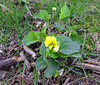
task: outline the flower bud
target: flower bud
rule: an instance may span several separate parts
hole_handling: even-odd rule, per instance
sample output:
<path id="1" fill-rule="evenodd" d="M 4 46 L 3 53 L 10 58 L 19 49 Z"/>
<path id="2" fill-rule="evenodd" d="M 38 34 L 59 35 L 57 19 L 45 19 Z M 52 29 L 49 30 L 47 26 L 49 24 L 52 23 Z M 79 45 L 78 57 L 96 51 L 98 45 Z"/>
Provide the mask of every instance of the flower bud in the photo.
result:
<path id="1" fill-rule="evenodd" d="M 56 11 L 56 7 L 53 7 L 52 10 L 55 11 Z"/>
<path id="2" fill-rule="evenodd" d="M 59 48 L 58 44 L 53 50 L 53 52 L 58 52 Z"/>

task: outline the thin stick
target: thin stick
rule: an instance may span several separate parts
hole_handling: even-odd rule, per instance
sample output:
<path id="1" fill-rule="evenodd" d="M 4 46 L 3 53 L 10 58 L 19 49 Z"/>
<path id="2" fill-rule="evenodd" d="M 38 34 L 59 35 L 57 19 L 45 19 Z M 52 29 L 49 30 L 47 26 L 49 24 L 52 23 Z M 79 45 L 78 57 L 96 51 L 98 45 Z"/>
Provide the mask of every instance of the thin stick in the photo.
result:
<path id="1" fill-rule="evenodd" d="M 3 60 L 0 61 L 0 69 L 2 69 L 6 67 L 10 66 L 16 63 L 18 62 L 16 61 L 20 62 L 24 60 L 22 57 L 14 57 L 10 58 Z"/>
<path id="2" fill-rule="evenodd" d="M 99 66 L 94 65 L 85 63 L 81 63 L 85 69 L 91 69 L 95 71 L 100 71 L 99 68 Z M 76 65 L 80 65 L 80 63 L 77 62 Z M 82 66 L 78 66 L 80 67 Z"/>
<path id="3" fill-rule="evenodd" d="M 63 85 L 67 85 L 67 84 L 70 79 L 71 78 L 67 78 Z"/>
<path id="4" fill-rule="evenodd" d="M 0 61 L 0 69 L 4 68 L 5 67 L 9 66 L 17 62 L 13 59 L 12 58 L 8 58 L 8 59 Z"/>
<path id="5" fill-rule="evenodd" d="M 90 64 L 97 65 L 99 66 L 100 64 L 99 62 L 88 59 L 89 60 L 83 60 L 86 62 Z"/>
<path id="6" fill-rule="evenodd" d="M 29 48 L 27 46 L 23 46 L 24 50 L 31 55 L 34 60 L 36 55 L 35 53 L 36 52 L 34 52 Z"/>

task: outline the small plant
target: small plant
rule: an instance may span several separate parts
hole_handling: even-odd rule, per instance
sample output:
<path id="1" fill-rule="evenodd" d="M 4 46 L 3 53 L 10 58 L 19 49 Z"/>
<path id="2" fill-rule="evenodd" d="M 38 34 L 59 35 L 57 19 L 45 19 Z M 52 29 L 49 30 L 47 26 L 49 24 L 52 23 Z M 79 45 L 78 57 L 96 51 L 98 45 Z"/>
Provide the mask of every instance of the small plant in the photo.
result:
<path id="1" fill-rule="evenodd" d="M 80 53 L 79 55 L 79 51 L 80 47 L 78 43 L 73 41 L 68 37 L 66 36 L 60 35 L 55 37 L 53 36 L 47 36 L 45 42 L 42 43 L 40 49 L 40 54 L 42 55 L 41 57 L 37 59 L 36 64 L 37 69 L 39 70 L 46 67 L 45 72 L 44 72 L 46 77 L 50 77 L 55 74 L 58 69 L 59 69 L 59 65 L 60 65 L 58 62 L 57 58 L 60 57 L 65 58 L 70 56 L 75 57 L 81 58 Z"/>
<path id="2" fill-rule="evenodd" d="M 36 62 L 36 66 L 38 70 L 43 69 L 41 68 L 46 68 L 44 74 L 45 72 L 45 76 L 48 77 L 50 77 L 54 75 L 59 68 L 60 63 L 59 65 L 57 58 L 59 57 L 66 58 L 70 56 L 73 57 L 81 58 L 80 51 L 79 52 L 80 48 L 80 47 L 78 43 L 73 41 L 68 37 L 63 35 L 53 36 L 49 36 L 46 34 L 45 40 L 41 42 L 43 43 L 41 44 L 39 53 L 41 54 L 41 57 L 37 58 Z M 39 37 L 42 36 L 42 38 L 44 34 L 42 32 L 38 32 L 38 33 L 36 32 L 35 32 L 34 31 L 30 33 L 24 37 L 23 42 L 26 42 L 23 44 L 27 45 L 43 40 Z M 34 35 L 36 35 L 36 33 L 37 33 L 37 36 L 33 36 L 32 34 L 34 33 Z"/>
<path id="3" fill-rule="evenodd" d="M 41 54 L 41 57 L 37 58 L 36 62 L 36 66 L 38 70 L 43 69 L 41 68 L 45 68 L 44 75 L 45 73 L 45 77 L 51 77 L 57 73 L 55 72 L 59 70 L 59 66 L 62 65 L 59 59 L 57 59 L 58 57 L 65 58 L 70 57 L 74 57 L 81 58 L 80 51 L 80 45 L 76 42 L 72 40 L 67 36 L 62 35 L 58 35 L 54 34 L 55 35 L 50 35 L 46 34 L 46 30 L 47 26 L 50 26 L 50 24 L 48 23 L 48 25 L 41 29 L 43 30 L 41 32 L 33 31 L 31 32 L 23 38 L 22 43 L 23 41 L 24 45 L 29 45 L 39 41 L 42 41 L 42 44 L 41 44 L 39 53 Z M 61 20 L 62 20 L 70 15 L 70 12 L 67 6 L 65 4 L 61 9 L 61 11 L 59 15 L 59 25 L 61 24 Z M 49 22 L 49 19 L 51 18 L 51 15 L 46 12 L 48 11 L 44 10 L 40 10 L 40 11 L 36 16 L 36 17 L 46 21 L 46 22 Z M 57 29 L 59 30 L 59 34 L 61 34 L 60 27 Z M 56 8 L 52 8 L 54 12 L 55 10 L 56 12 Z M 63 64 L 65 63 L 64 61 Z"/>
<path id="4" fill-rule="evenodd" d="M 35 64 L 36 62 L 36 67 L 33 67 L 34 80 L 34 84 L 37 85 L 41 83 L 39 77 L 43 78 L 43 85 L 45 84 L 45 81 L 49 81 L 44 77 L 50 78 L 50 82 L 52 78 L 55 84 L 56 82 L 62 84 L 63 83 L 65 79 L 61 77 L 66 77 L 70 76 L 65 74 L 70 74 L 71 71 L 77 74 L 81 75 L 79 79 L 76 74 L 75 76 L 71 75 L 73 78 L 76 77 L 78 78 L 74 80 L 72 78 L 68 83 L 73 82 L 74 85 L 78 80 L 81 84 L 82 83 L 81 79 L 84 80 L 88 81 L 87 77 L 88 78 L 94 80 L 99 83 L 100 83 L 100 81 L 95 79 L 97 79 L 96 75 L 94 76 L 95 78 L 90 77 L 90 74 L 94 75 L 92 74 L 99 73 L 88 67 L 88 69 L 83 65 L 88 64 L 87 59 L 99 62 L 99 47 L 100 33 L 99 35 L 100 29 L 100 16 L 99 18 L 100 13 L 99 9 L 100 9 L 99 3 L 100 1 L 98 0 L 38 0 L 40 1 L 34 0 L 19 0 L 1 0 L 0 3 L 0 12 L 1 10 L 0 17 L 0 42 L 1 58 L 0 60 L 4 60 L 3 56 L 14 56 L 18 57 L 14 54 L 20 54 L 18 53 L 22 50 L 20 49 L 16 45 L 21 45 L 21 44 L 25 45 L 29 45 L 34 43 L 35 45 L 39 44 L 35 42 L 39 42 L 40 47 L 39 54 L 42 56 L 37 57 Z M 16 73 L 16 72 L 22 76 L 23 79 L 25 75 L 31 76 L 26 73 L 27 69 L 25 69 L 26 55 L 25 58 L 23 65 L 23 71 L 22 69 L 22 65 L 23 64 L 17 62 L 17 65 L 13 71 L 12 72 L 10 68 L 6 67 L 5 71 L 10 72 L 9 76 L 8 74 L 4 77 L 0 79 L 1 84 L 3 85 L 14 79 L 15 80 L 14 84 L 18 83 L 16 85 L 20 84 L 24 85 L 24 80 L 20 81 L 17 83 L 16 80 L 19 75 L 17 76 L 13 75 L 13 72 Z M 36 25 L 36 21 L 37 23 L 38 19 L 43 21 L 43 28 L 38 30 L 42 30 L 40 31 L 33 31 L 35 26 L 38 28 L 39 24 L 37 27 Z M 14 46 L 9 43 L 12 41 L 16 42 L 14 43 L 16 47 L 13 47 Z M 40 77 L 38 74 L 39 74 L 37 70 L 42 70 L 39 72 L 43 71 Z M 83 70 L 84 71 L 80 72 L 76 69 L 77 67 Z M 95 37 L 93 38 L 95 31 L 99 38 Z M 11 45 L 14 49 L 9 50 Z M 23 38 L 22 42 L 21 42 L 17 44 L 17 43 Z M 28 69 L 29 73 L 32 69 Z M 28 61 L 32 62 L 29 58 Z M 37 19 L 31 19 L 33 18 L 39 18 Z M 90 66 L 93 63 L 89 63 Z M 40 11 L 37 13 L 38 9 Z M 27 35 L 24 37 L 25 33 Z M 74 58 L 69 58 L 71 57 L 76 57 Z M 56 78 L 58 80 L 55 82 Z M 19 72 L 16 71 L 19 69 Z M 90 83 L 92 82 L 89 79 Z M 93 70 L 92 72 L 91 74 L 91 70 Z M 41 46 L 40 44 L 41 41 Z M 81 45 L 81 50 L 80 48 Z M 87 69 L 86 71 L 84 70 Z"/>

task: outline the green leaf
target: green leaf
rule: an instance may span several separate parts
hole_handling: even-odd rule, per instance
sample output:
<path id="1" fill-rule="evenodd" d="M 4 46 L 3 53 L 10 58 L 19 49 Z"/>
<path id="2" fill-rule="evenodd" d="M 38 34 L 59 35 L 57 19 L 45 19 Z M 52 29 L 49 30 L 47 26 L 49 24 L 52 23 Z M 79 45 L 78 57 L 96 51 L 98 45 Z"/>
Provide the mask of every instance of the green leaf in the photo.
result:
<path id="1" fill-rule="evenodd" d="M 80 54 L 76 52 L 77 53 L 75 53 L 69 56 L 73 57 L 82 58 Z"/>
<path id="2" fill-rule="evenodd" d="M 78 52 L 80 51 L 72 46 L 68 46 L 63 48 L 59 51 L 62 53 L 68 55 L 72 54 L 76 52 Z"/>
<path id="3" fill-rule="evenodd" d="M 46 26 L 42 28 L 42 32 L 45 33 L 48 26 L 47 24 Z"/>
<path id="4" fill-rule="evenodd" d="M 48 49 L 46 52 L 47 55 L 53 58 L 57 58 L 59 56 L 57 52 L 53 52 L 53 51 Z"/>
<path id="5" fill-rule="evenodd" d="M 69 55 L 70 55 L 76 52 L 79 52 L 80 46 L 77 42 L 72 41 L 69 37 L 62 35 L 60 35 L 56 37 L 58 42 L 59 40 L 60 42 L 60 46 L 59 50 L 62 54 Z"/>
<path id="6" fill-rule="evenodd" d="M 22 42 L 20 42 L 16 45 L 21 46 L 22 46 Z"/>
<path id="7" fill-rule="evenodd" d="M 40 47 L 40 51 L 38 52 L 42 55 L 45 55 L 45 52 L 46 48 L 44 42 L 43 42 Z"/>
<path id="8" fill-rule="evenodd" d="M 72 41 L 69 37 L 62 35 L 60 35 L 56 37 L 58 42 L 59 40 L 60 42 L 61 45 L 66 42 L 71 42 Z"/>
<path id="9" fill-rule="evenodd" d="M 55 76 L 54 74 L 55 78 L 59 75 L 59 72 L 57 70 Z"/>
<path id="10" fill-rule="evenodd" d="M 43 0 L 40 2 L 43 6 L 43 3 L 47 0 Z"/>
<path id="11" fill-rule="evenodd" d="M 51 58 L 49 61 L 49 63 L 45 71 L 46 72 L 44 72 L 46 77 L 51 77 L 56 74 L 56 72 L 59 68 L 59 64 L 53 59 Z"/>
<path id="12" fill-rule="evenodd" d="M 41 32 L 36 35 L 39 36 L 40 36 L 41 40 L 44 41 L 46 36 L 48 36 L 46 33 L 42 32 Z"/>
<path id="13" fill-rule="evenodd" d="M 75 41 L 80 45 L 84 44 L 83 43 L 83 39 L 81 35 L 75 35 L 77 36 L 71 35 L 70 38 L 74 41 Z"/>
<path id="14" fill-rule="evenodd" d="M 72 25 L 74 26 L 70 26 L 69 29 L 77 30 L 81 28 L 80 27 L 79 25 Z"/>
<path id="15" fill-rule="evenodd" d="M 63 26 L 58 23 L 55 23 L 55 26 L 53 26 L 59 29 L 59 27 L 61 31 L 66 31 L 66 30 Z"/>
<path id="16" fill-rule="evenodd" d="M 23 41 L 24 45 L 29 45 L 39 41 L 39 36 L 36 35 L 39 34 L 33 31 L 31 32 L 23 38 L 22 43 Z"/>
<path id="17" fill-rule="evenodd" d="M 39 10 L 41 11 L 37 14 L 36 15 L 37 18 L 47 21 L 51 18 L 51 14 L 50 16 L 46 10 Z"/>
<path id="18" fill-rule="evenodd" d="M 72 30 L 72 32 L 70 36 L 70 38 L 74 41 L 75 41 L 80 45 L 82 45 L 83 41 L 83 39 L 81 35 L 78 35 L 76 31 Z"/>
<path id="19" fill-rule="evenodd" d="M 42 56 L 38 58 L 37 57 L 36 64 L 37 70 L 39 70 L 46 67 L 47 65 L 47 59 L 43 59 L 46 57 L 42 57 Z"/>
<path id="20" fill-rule="evenodd" d="M 61 20 L 69 16 L 70 16 L 70 12 L 67 6 L 66 7 L 66 3 L 61 9 L 60 20 Z"/>
<path id="21" fill-rule="evenodd" d="M 78 43 L 73 41 L 69 43 L 69 42 L 64 43 L 61 47 L 59 51 L 64 54 L 68 55 L 72 54 L 76 52 L 79 52 L 80 47 Z"/>
<path id="22" fill-rule="evenodd" d="M 77 52 L 70 55 L 66 55 L 61 53 L 59 55 L 64 58 L 67 57 L 71 57 L 82 58 L 80 54 L 80 53 Z"/>
<path id="23" fill-rule="evenodd" d="M 75 36 L 76 37 L 78 35 L 76 31 L 72 30 L 71 36 Z"/>
<path id="24" fill-rule="evenodd" d="M 58 35 L 52 32 L 51 31 L 51 35 L 57 37 L 55 36 L 59 36 Z"/>

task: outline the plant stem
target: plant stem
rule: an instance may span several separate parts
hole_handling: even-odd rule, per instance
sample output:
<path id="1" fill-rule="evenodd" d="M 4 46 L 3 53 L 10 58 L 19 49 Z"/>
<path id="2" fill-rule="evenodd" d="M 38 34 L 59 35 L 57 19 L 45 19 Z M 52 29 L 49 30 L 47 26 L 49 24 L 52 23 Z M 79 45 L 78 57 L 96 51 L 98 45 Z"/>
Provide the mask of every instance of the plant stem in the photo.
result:
<path id="1" fill-rule="evenodd" d="M 59 18 L 59 26 L 58 30 L 60 35 L 61 35 L 61 31 L 60 30 L 61 22 Z"/>

